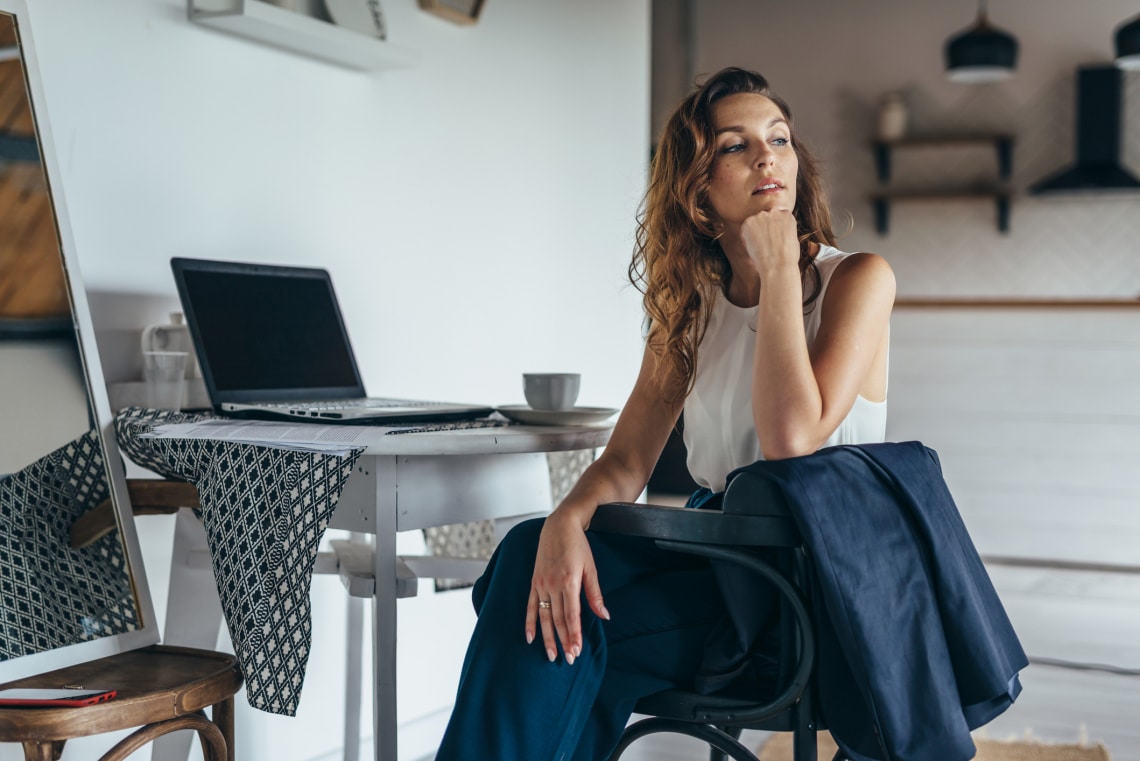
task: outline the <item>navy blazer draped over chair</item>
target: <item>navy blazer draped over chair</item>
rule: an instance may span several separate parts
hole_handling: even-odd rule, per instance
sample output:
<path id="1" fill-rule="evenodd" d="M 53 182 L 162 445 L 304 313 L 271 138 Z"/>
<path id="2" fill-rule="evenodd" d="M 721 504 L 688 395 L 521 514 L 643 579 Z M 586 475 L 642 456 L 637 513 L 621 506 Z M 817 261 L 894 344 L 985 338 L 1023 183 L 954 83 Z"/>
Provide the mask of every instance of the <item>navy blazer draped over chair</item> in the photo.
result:
<path id="1" fill-rule="evenodd" d="M 989 721 L 1010 706 L 1021 690 L 1017 673 L 1029 663 L 947 489 L 936 452 L 916 442 L 830 447 L 805 457 L 755 463 L 731 474 L 724 504 L 725 512 L 766 511 L 773 504 L 785 504 L 800 529 L 819 586 L 813 592 L 819 647 L 818 682 L 821 715 L 838 743 L 853 761 L 968 761 L 975 753 L 969 731 Z M 717 566 L 717 576 L 732 619 L 720 634 L 731 642 L 710 642 L 708 670 L 722 674 L 748 672 L 741 662 L 727 663 L 731 651 L 771 668 L 769 616 L 757 613 L 759 581 L 740 569 Z M 734 492 L 748 492 L 749 499 L 734 498 Z"/>

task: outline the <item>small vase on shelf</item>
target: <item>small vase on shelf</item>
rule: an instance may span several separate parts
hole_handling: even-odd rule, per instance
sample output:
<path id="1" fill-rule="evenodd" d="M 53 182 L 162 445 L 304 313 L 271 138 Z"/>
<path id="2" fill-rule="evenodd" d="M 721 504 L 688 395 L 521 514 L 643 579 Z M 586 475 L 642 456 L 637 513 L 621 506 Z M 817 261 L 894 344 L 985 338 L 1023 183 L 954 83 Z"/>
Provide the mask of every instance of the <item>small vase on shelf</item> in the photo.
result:
<path id="1" fill-rule="evenodd" d="M 908 129 L 908 108 L 901 92 L 891 92 L 884 96 L 879 106 L 877 136 L 880 141 L 893 141 L 901 139 L 906 136 Z"/>

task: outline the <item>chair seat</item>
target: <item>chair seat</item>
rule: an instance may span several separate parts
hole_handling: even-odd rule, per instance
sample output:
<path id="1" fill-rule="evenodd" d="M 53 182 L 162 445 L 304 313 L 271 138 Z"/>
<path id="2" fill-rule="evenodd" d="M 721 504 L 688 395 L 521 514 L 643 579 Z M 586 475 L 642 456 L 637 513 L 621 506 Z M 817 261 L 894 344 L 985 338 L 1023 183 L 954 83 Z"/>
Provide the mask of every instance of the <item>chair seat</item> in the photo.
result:
<path id="1" fill-rule="evenodd" d="M 637 713 L 683 722 L 708 723 L 707 711 L 715 711 L 720 714 L 715 722 L 721 726 L 733 726 L 732 711 L 754 711 L 758 705 L 756 699 L 742 699 L 718 695 L 704 695 L 684 690 L 666 690 L 640 699 L 634 708 Z M 761 720 L 749 719 L 741 721 L 741 725 L 749 728 L 770 731 L 793 731 L 795 716 L 791 707 L 786 707 Z"/>
<path id="2" fill-rule="evenodd" d="M 83 707 L 19 708 L 0 708 L 0 742 L 57 741 L 146 725 L 192 714 L 230 699 L 242 686 L 242 678 L 235 656 L 218 652 L 157 645 L 10 682 L 0 688 L 57 688 L 68 686 L 117 690 L 118 695 L 111 701 Z"/>

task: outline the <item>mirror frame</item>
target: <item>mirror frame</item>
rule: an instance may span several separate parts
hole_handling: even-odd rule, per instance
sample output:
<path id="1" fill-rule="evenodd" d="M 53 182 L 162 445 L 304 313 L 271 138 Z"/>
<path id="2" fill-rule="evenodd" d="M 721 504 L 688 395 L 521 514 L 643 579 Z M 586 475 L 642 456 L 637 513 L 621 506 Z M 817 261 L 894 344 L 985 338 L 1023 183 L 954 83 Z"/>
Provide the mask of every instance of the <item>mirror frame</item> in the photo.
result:
<path id="1" fill-rule="evenodd" d="M 14 658 L 0 662 L 0 683 L 100 658 L 157 643 L 159 634 L 127 490 L 124 470 L 113 428 L 113 420 L 85 290 L 81 276 L 62 189 L 61 172 L 48 122 L 46 104 L 29 17 L 27 0 L 0 0 L 0 12 L 14 17 L 27 91 L 50 202 L 55 220 L 63 267 L 89 402 L 99 434 L 109 488 L 141 627 L 136 630 Z"/>

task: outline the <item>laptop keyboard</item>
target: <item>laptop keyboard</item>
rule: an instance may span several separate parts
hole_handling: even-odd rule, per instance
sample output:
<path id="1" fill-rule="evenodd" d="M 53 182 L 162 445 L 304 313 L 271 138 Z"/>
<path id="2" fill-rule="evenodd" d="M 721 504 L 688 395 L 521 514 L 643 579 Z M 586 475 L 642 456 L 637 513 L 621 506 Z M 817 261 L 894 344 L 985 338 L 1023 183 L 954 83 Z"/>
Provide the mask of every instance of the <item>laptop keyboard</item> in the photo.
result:
<path id="1" fill-rule="evenodd" d="M 258 406 L 276 409 L 295 409 L 304 408 L 317 411 L 327 411 L 365 408 L 369 409 L 407 407 L 425 407 L 446 406 L 445 402 L 428 402 L 416 400 L 412 400 L 385 398 L 364 398 L 358 399 L 311 401 L 297 401 L 273 403 L 263 403 Z"/>

